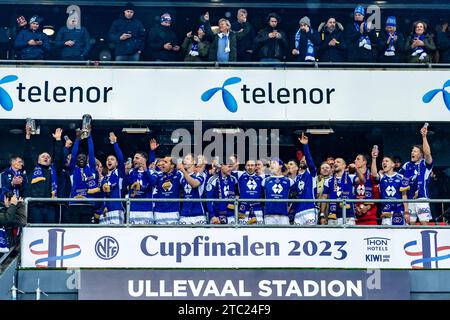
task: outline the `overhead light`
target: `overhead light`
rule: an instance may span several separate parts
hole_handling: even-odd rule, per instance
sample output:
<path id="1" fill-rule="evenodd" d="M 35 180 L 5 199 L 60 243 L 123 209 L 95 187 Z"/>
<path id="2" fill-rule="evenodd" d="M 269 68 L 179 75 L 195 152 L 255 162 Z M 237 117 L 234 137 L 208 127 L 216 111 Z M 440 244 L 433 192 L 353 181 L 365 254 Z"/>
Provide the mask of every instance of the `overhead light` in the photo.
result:
<path id="1" fill-rule="evenodd" d="M 236 134 L 241 132 L 241 129 L 237 128 L 214 128 L 213 131 L 213 133 L 224 134 Z"/>
<path id="2" fill-rule="evenodd" d="M 323 135 L 330 134 L 334 133 L 334 130 L 331 128 L 327 128 L 329 129 L 308 129 L 307 128 L 306 133 L 318 135 Z"/>
<path id="3" fill-rule="evenodd" d="M 123 127 L 122 132 L 129 133 L 141 134 L 145 133 L 149 133 L 150 131 L 151 130 L 147 127 L 133 128 L 135 127 L 130 127 L 128 128 L 124 128 Z"/>
<path id="4" fill-rule="evenodd" d="M 11 129 L 8 131 L 12 134 L 22 134 L 23 132 L 23 130 L 22 129 L 14 128 L 16 129 Z"/>
<path id="5" fill-rule="evenodd" d="M 43 27 L 42 32 L 45 34 L 50 37 L 54 35 L 55 34 L 55 30 L 53 26 L 49 25 L 47 25 Z"/>

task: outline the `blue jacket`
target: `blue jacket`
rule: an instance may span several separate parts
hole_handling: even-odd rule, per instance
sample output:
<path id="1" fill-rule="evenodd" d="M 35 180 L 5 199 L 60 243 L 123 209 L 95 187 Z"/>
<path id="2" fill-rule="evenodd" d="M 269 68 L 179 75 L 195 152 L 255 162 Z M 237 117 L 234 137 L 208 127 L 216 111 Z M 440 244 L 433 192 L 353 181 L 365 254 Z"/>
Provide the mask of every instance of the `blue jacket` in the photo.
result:
<path id="1" fill-rule="evenodd" d="M 20 171 L 16 172 L 10 167 L 4 171 L 0 174 L 1 179 L 0 180 L 1 191 L 0 198 L 0 202 L 2 202 L 5 194 L 8 192 L 14 192 L 17 197 L 24 197 L 25 195 L 25 189 L 27 185 L 27 179 L 26 175 L 23 170 L 18 170 Z M 18 186 L 13 186 L 11 183 L 13 179 L 16 176 L 20 176 L 24 179 L 23 180 L 22 184 Z"/>
<path id="2" fill-rule="evenodd" d="M 25 60 L 40 60 L 44 59 L 44 53 L 50 51 L 51 48 L 48 37 L 40 30 L 33 31 L 29 29 L 20 31 L 14 43 L 14 48 L 20 51 L 20 59 Z M 32 46 L 27 43 L 31 40 L 39 40 L 43 42 L 43 44 L 39 46 Z"/>
<path id="3" fill-rule="evenodd" d="M 113 22 L 111 27 L 109 31 L 109 38 L 111 42 L 115 44 L 115 52 L 116 56 L 123 55 L 127 55 L 134 54 L 144 49 L 145 41 L 144 43 L 145 35 L 145 28 L 141 21 L 133 17 L 132 19 L 126 19 L 123 15 L 121 18 L 117 19 Z M 120 36 L 124 33 L 131 33 L 132 37 L 126 40 L 120 40 Z"/>
<path id="4" fill-rule="evenodd" d="M 67 27 L 63 27 L 57 32 L 55 43 L 57 48 L 61 48 L 60 55 L 62 59 L 68 59 L 77 58 L 83 61 L 88 54 L 91 47 L 89 34 L 86 28 L 82 27 L 79 29 L 68 29 Z M 65 42 L 70 40 L 74 41 L 76 43 L 71 47 L 65 45 Z"/>

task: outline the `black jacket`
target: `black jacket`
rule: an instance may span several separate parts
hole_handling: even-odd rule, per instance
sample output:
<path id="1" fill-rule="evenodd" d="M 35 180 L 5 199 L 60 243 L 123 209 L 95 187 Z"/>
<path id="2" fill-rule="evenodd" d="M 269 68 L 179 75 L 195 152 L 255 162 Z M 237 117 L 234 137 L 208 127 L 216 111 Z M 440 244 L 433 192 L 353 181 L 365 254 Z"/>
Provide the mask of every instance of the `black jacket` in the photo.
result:
<path id="1" fill-rule="evenodd" d="M 235 32 L 237 37 L 237 61 L 251 61 L 252 53 L 247 51 L 253 51 L 254 41 L 256 34 L 252 26 L 248 21 L 242 24 L 237 21 L 231 24 L 231 30 Z M 240 32 L 238 31 L 243 30 Z"/>
<path id="2" fill-rule="evenodd" d="M 440 62 L 443 63 L 450 63 L 450 32 L 438 32 L 437 35 L 437 48 L 439 49 L 440 53 Z"/>
<path id="3" fill-rule="evenodd" d="M 318 57 L 317 52 L 319 41 L 318 33 L 316 32 L 312 29 L 307 33 L 305 32 L 301 32 L 300 38 L 299 49 L 300 54 L 298 55 L 292 55 L 291 53 L 292 60 L 296 62 L 305 62 L 305 60 L 307 49 L 307 44 L 309 39 L 312 43 L 314 47 L 314 51 L 315 57 L 316 59 Z M 295 33 L 292 39 L 292 48 L 295 48 Z"/>
<path id="4" fill-rule="evenodd" d="M 273 28 L 269 26 L 258 32 L 254 42 L 255 48 L 255 53 L 258 60 L 266 58 L 277 59 L 281 61 L 285 58 L 287 50 L 289 46 L 286 37 L 285 33 L 277 28 Z M 277 30 L 281 35 L 281 39 L 271 38 L 268 36 L 273 30 Z"/>
<path id="5" fill-rule="evenodd" d="M 388 48 L 388 42 L 387 44 L 388 34 L 386 31 L 381 31 L 377 39 L 378 59 L 379 62 L 388 63 L 399 63 L 404 62 L 404 53 L 405 41 L 404 37 L 401 33 L 397 33 L 397 41 L 394 42 L 395 56 L 386 56 L 385 53 Z"/>
<path id="6" fill-rule="evenodd" d="M 169 43 L 173 46 L 179 45 L 177 37 L 174 31 L 169 27 L 158 25 L 150 30 L 148 37 L 147 44 L 150 50 L 151 60 L 173 61 L 177 61 L 179 53 L 172 50 L 168 50 L 164 49 L 164 44 Z"/>
<path id="7" fill-rule="evenodd" d="M 354 22 L 347 24 L 344 32 L 347 49 L 347 62 L 376 62 L 376 44 L 377 38 L 375 30 L 366 30 L 362 35 L 355 27 Z M 361 36 L 368 36 L 371 42 L 372 49 L 370 50 L 363 47 L 359 47 L 359 40 Z"/>
<path id="8" fill-rule="evenodd" d="M 145 28 L 141 21 L 133 17 L 132 19 L 127 19 L 123 16 L 113 22 L 109 31 L 109 38 L 111 42 L 115 44 L 115 56 L 124 55 L 131 55 L 143 50 L 145 43 Z M 132 37 L 126 40 L 120 40 L 120 36 L 125 33 L 131 33 Z"/>
<path id="9" fill-rule="evenodd" d="M 11 205 L 7 208 L 2 205 L 0 208 L 0 226 L 11 227 L 21 227 L 26 225 L 27 221 L 27 213 L 24 206 L 23 202 L 20 202 L 16 205 Z"/>
<path id="10" fill-rule="evenodd" d="M 56 47 L 61 48 L 60 55 L 62 59 L 75 59 L 84 60 L 87 56 L 91 46 L 90 41 L 90 37 L 88 32 L 86 28 L 82 27 L 79 29 L 70 29 L 66 27 L 62 27 L 57 33 L 55 43 Z M 74 41 L 75 44 L 71 47 L 65 45 L 65 41 L 66 42 L 70 40 Z"/>
<path id="11" fill-rule="evenodd" d="M 318 29 L 319 37 L 318 54 L 315 56 L 318 57 L 320 62 L 346 62 L 346 44 L 344 40 L 343 26 L 339 23 L 336 24 L 336 28 L 331 32 L 326 28 L 326 23 L 321 23 Z M 334 46 L 330 46 L 329 43 L 334 38 L 338 43 Z"/>
<path id="12" fill-rule="evenodd" d="M 26 196 L 30 197 L 51 198 L 52 196 L 52 176 L 50 167 L 36 164 L 33 158 L 31 147 L 31 140 L 27 139 L 25 141 L 25 149 L 24 156 L 25 168 L 27 175 L 29 183 L 28 187 L 26 191 Z M 62 141 L 55 141 L 54 150 L 54 156 L 53 161 L 56 172 L 56 176 L 55 179 L 57 179 L 58 173 L 62 170 L 64 163 L 64 159 L 63 145 Z M 40 181 L 33 183 L 33 176 L 34 170 L 36 166 L 41 167 L 45 180 Z"/>

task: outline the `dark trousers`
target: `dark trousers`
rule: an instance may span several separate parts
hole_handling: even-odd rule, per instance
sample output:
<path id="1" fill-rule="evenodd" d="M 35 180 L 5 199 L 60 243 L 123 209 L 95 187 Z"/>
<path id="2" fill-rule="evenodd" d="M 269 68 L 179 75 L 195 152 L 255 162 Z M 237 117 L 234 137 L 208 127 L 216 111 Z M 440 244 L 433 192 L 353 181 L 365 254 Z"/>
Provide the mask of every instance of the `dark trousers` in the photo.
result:
<path id="1" fill-rule="evenodd" d="M 78 223 L 83 224 L 92 223 L 92 219 L 94 214 L 94 207 L 91 205 L 70 205 L 69 208 L 69 223 Z"/>
<path id="2" fill-rule="evenodd" d="M 55 212 L 55 206 L 52 204 L 48 204 L 32 203 L 29 207 L 28 218 L 28 222 L 31 223 L 55 223 L 57 222 Z"/>

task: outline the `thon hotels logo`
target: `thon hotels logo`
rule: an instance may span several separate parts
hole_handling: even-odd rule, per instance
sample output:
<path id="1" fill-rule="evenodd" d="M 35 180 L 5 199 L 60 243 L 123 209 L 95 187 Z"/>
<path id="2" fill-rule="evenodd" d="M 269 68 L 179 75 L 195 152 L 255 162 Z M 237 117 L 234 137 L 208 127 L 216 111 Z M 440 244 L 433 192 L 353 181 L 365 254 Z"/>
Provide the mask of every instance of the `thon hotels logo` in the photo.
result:
<path id="1" fill-rule="evenodd" d="M 20 78 L 16 75 L 8 75 L 0 79 L 0 107 L 6 111 L 10 111 L 13 109 L 15 102 L 22 103 L 95 103 L 107 103 L 113 87 L 102 87 L 81 85 L 69 86 L 53 85 L 50 81 L 46 80 L 40 83 L 19 82 L 15 88 L 10 88 L 6 89 L 4 85 L 15 81 Z"/>
<path id="2" fill-rule="evenodd" d="M 442 97 L 445 105 L 450 112 L 450 93 L 446 91 L 446 87 L 450 87 L 450 79 L 444 83 L 442 89 L 435 89 L 428 92 L 423 96 L 422 101 L 425 103 L 429 103 L 433 100 L 435 96 L 442 92 Z"/>
<path id="3" fill-rule="evenodd" d="M 279 104 L 298 104 L 309 105 L 332 104 L 332 94 L 336 92 L 336 88 L 325 88 L 281 87 L 277 87 L 276 83 L 270 82 L 263 83 L 259 86 L 252 86 L 247 83 L 242 83 L 239 90 L 240 94 L 234 94 L 224 87 L 243 82 L 240 77 L 230 77 L 223 82 L 222 86 L 209 89 L 204 92 L 201 96 L 202 102 L 208 102 L 219 90 L 222 94 L 222 100 L 227 110 L 233 113 L 237 112 L 239 104 L 264 104 L 268 105 Z"/>

